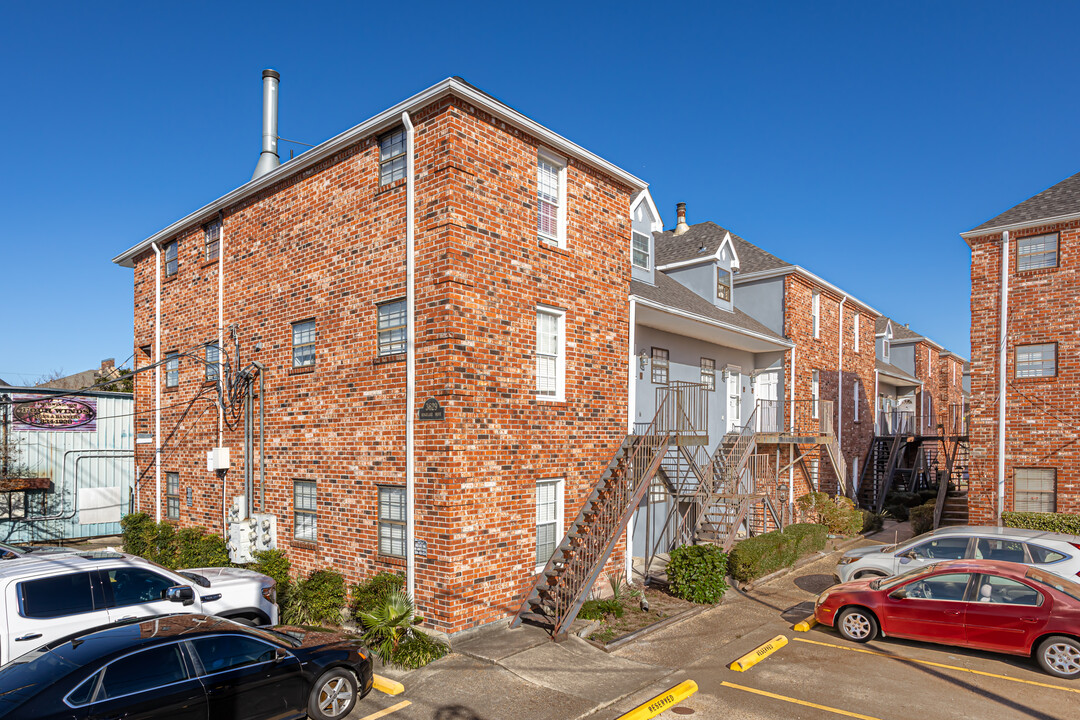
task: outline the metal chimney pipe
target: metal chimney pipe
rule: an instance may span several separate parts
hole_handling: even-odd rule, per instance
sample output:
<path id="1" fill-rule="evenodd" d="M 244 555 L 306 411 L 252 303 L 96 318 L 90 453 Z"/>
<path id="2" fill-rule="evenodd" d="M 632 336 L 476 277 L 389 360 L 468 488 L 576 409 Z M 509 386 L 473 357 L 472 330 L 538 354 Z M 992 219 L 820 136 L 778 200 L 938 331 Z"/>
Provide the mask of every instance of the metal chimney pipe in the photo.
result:
<path id="1" fill-rule="evenodd" d="M 677 224 L 673 235 L 681 235 L 690 229 L 686 221 L 686 203 L 680 201 L 677 205 Z"/>
<path id="2" fill-rule="evenodd" d="M 262 74 L 263 82 L 262 141 L 262 149 L 252 180 L 256 179 L 278 167 L 280 163 L 277 147 L 278 141 L 278 87 L 281 75 L 273 69 L 265 69 Z"/>

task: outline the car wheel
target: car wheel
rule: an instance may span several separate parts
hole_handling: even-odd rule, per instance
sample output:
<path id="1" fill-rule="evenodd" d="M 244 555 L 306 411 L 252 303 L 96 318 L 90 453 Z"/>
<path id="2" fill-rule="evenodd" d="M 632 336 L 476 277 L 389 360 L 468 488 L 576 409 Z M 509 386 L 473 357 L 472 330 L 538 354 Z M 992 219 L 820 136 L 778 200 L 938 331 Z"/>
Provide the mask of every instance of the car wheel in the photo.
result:
<path id="1" fill-rule="evenodd" d="M 848 640 L 861 643 L 867 642 L 875 638 L 878 632 L 878 627 L 876 619 L 868 610 L 860 607 L 849 607 L 842 611 L 837 618 L 836 626 L 841 635 Z"/>
<path id="2" fill-rule="evenodd" d="M 346 717 L 353 708 L 357 699 L 357 683 L 354 675 L 350 672 L 341 668 L 335 668 L 325 673 L 317 680 L 312 689 L 308 705 L 308 716 L 315 720 L 335 720 Z"/>
<path id="3" fill-rule="evenodd" d="M 1071 638 L 1063 636 L 1051 636 L 1039 644 L 1036 655 L 1038 662 L 1044 671 L 1057 677 L 1066 678 L 1073 678 L 1080 677 L 1080 643 Z"/>

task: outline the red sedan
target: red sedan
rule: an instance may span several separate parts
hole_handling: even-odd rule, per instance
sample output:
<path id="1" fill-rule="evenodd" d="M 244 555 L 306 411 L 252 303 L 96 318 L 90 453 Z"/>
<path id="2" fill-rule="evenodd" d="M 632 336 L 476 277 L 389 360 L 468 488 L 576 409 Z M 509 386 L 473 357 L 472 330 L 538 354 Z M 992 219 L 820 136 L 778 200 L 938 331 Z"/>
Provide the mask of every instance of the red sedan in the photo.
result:
<path id="1" fill-rule="evenodd" d="M 939 562 L 892 578 L 856 580 L 831 587 L 818 597 L 814 614 L 820 624 L 836 627 L 842 636 L 854 642 L 866 642 L 881 635 L 1035 657 L 1046 673 L 1065 678 L 1080 677 L 1080 584 L 1032 567 L 1010 562 L 973 560 Z"/>

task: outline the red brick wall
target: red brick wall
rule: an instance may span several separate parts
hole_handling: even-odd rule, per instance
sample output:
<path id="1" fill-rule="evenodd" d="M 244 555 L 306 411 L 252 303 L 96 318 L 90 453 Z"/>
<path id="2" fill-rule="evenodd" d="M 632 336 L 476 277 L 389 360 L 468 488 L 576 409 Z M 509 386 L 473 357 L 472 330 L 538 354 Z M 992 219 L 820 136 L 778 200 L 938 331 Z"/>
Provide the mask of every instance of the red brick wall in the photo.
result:
<path id="1" fill-rule="evenodd" d="M 791 383 L 791 350 L 785 356 L 785 375 L 789 384 L 787 399 L 791 399 L 792 387 L 796 401 L 796 417 L 807 416 L 811 410 L 809 401 L 812 396 L 812 371 L 819 370 L 819 399 L 833 401 L 834 423 L 836 418 L 836 401 L 838 394 L 840 297 L 820 287 L 820 326 L 818 339 L 813 336 L 812 303 L 813 285 L 810 280 L 793 273 L 785 277 L 785 335 L 796 343 L 794 364 L 795 380 Z M 840 430 L 843 451 L 848 469 L 847 488 L 851 488 L 850 475 L 854 458 L 858 457 L 861 470 L 873 433 L 873 410 L 875 354 L 874 329 L 876 315 L 847 301 L 843 310 L 843 418 Z M 837 492 L 837 478 L 825 451 L 806 446 L 803 450 L 812 450 L 808 458 L 818 458 L 820 488 L 831 493 Z M 810 487 L 801 466 L 795 468 L 795 497 L 809 491 Z M 860 317 L 859 345 L 856 352 L 854 333 L 854 314 L 857 310 Z M 854 388 L 857 383 L 859 387 L 859 420 L 855 421 L 855 405 Z M 787 451 L 782 448 L 782 462 L 786 464 Z M 763 448 L 760 452 L 773 452 L 774 448 Z"/>
<path id="2" fill-rule="evenodd" d="M 1008 312 L 1005 477 L 1005 510 L 1013 510 L 1013 470 L 1017 467 L 1045 467 L 1057 469 L 1057 511 L 1080 513 L 1080 414 L 1076 410 L 1076 400 L 1080 395 L 1080 293 L 1080 221 L 1032 228 L 1014 233 L 1010 239 Z M 972 464 L 969 508 L 972 523 L 996 523 L 997 514 L 997 414 L 1001 255 L 1000 234 L 972 239 L 972 284 L 971 315 Z M 1059 267 L 1016 273 L 1016 238 L 1021 237 L 1059 231 Z M 1057 342 L 1058 374 L 1052 378 L 1015 378 L 1015 348 L 1022 344 Z"/>
<path id="3" fill-rule="evenodd" d="M 567 171 L 567 250 L 537 242 L 535 213 L 537 141 L 455 99 L 445 99 L 415 114 L 417 221 L 416 333 L 417 405 L 434 396 L 447 409 L 444 422 L 416 422 L 417 539 L 427 540 L 428 557 L 417 559 L 417 602 L 431 623 L 452 632 L 505 617 L 517 609 L 518 596 L 535 570 L 535 483 L 543 478 L 565 477 L 565 529 L 625 435 L 629 215 L 630 189 L 572 160 Z M 377 484 L 404 486 L 405 356 L 380 363 L 376 356 L 376 304 L 405 296 L 405 183 L 379 188 L 377 143 L 368 139 L 224 212 L 225 324 L 236 325 L 242 366 L 255 359 L 266 365 L 266 510 L 278 514 L 279 542 L 300 572 L 331 565 L 354 581 L 384 569 L 403 569 L 404 561 L 377 554 Z M 180 390 L 163 393 L 163 437 L 176 430 L 161 469 L 181 471 L 181 525 L 200 524 L 221 532 L 221 486 L 205 469 L 205 451 L 216 443 L 216 411 L 202 398 L 182 420 L 183 410 L 202 388 L 202 367 L 193 361 L 182 360 Z M 216 337 L 217 263 L 200 263 L 201 229 L 181 240 L 179 276 L 163 286 L 163 350 L 189 348 Z M 534 396 L 535 305 L 565 308 L 567 337 L 566 402 L 538 402 Z M 318 491 L 318 543 L 292 542 L 292 480 L 316 480 Z M 135 271 L 135 345 L 153 342 L 154 259 L 151 252 L 137 259 Z M 291 370 L 291 323 L 310 318 L 317 321 L 318 345 L 314 370 Z M 224 434 L 234 458 L 227 482 L 229 498 L 241 491 L 243 459 L 240 425 Z M 140 506 L 153 513 L 152 449 L 139 445 Z M 138 378 L 139 432 L 152 431 L 153 374 Z M 182 501 L 187 486 L 196 490 L 192 508 Z"/>

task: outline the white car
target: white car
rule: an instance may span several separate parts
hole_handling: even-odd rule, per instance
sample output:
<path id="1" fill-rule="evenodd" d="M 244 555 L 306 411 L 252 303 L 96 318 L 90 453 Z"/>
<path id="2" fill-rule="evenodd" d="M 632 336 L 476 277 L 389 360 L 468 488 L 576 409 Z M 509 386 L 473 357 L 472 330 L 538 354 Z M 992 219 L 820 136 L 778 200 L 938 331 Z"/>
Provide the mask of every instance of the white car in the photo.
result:
<path id="1" fill-rule="evenodd" d="M 229 618 L 250 625 L 277 624 L 276 581 L 262 574 L 240 568 L 199 568 L 173 572 L 139 557 L 113 551 L 26 555 L 0 563 L 0 665 L 52 641 L 73 633 L 127 619 L 174 613 L 202 613 Z"/>
<path id="2" fill-rule="evenodd" d="M 936 530 L 895 545 L 862 547 L 849 550 L 841 557 L 834 573 L 840 582 L 869 577 L 888 577 L 943 560 L 984 559 L 1023 563 L 1074 581 L 1080 573 L 1080 537 L 1050 532 L 992 526 L 951 526 Z"/>

